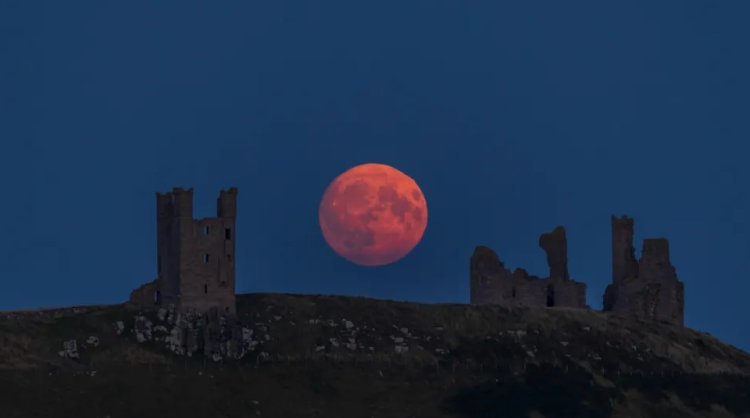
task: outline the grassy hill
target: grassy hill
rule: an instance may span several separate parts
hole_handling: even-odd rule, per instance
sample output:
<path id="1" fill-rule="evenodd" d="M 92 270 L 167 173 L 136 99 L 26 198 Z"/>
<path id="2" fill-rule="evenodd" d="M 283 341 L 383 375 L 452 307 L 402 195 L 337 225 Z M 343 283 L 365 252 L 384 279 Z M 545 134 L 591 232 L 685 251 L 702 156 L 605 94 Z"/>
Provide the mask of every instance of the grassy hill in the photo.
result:
<path id="1" fill-rule="evenodd" d="M 215 359 L 205 356 L 177 356 L 168 349 L 164 339 L 156 336 L 140 343 L 134 331 L 136 313 L 118 305 L 0 313 L 0 416 L 5 417 L 359 417 L 468 417 L 750 417 L 750 356 L 706 334 L 669 325 L 642 323 L 592 311 L 565 309 L 531 309 L 445 304 L 432 305 L 348 297 L 276 294 L 251 294 L 238 296 L 238 317 L 256 340 L 253 350 L 239 360 Z M 62 357 L 64 341 L 76 340 L 78 359 Z M 156 327 L 167 324 L 157 312 L 144 312 Z"/>

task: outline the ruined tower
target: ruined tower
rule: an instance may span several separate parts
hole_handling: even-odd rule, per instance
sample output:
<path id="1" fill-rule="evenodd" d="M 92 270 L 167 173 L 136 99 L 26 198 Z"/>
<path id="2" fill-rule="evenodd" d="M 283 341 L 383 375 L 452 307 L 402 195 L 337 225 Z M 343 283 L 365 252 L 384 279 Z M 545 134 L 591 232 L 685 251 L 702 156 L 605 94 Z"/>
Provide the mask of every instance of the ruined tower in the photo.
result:
<path id="1" fill-rule="evenodd" d="M 571 280 L 568 270 L 567 245 L 566 231 L 563 226 L 558 226 L 551 232 L 542 234 L 539 239 L 539 246 L 547 253 L 547 261 L 549 269 L 549 283 L 547 289 L 547 306 L 558 306 L 582 308 L 586 307 L 586 284 Z"/>
<path id="2" fill-rule="evenodd" d="M 636 261 L 632 244 L 633 234 L 633 220 L 624 215 L 621 219 L 612 215 L 611 221 L 612 229 L 612 261 L 613 281 L 606 289 L 603 302 L 603 310 L 640 319 L 660 321 L 683 326 L 684 318 L 684 284 L 678 280 L 675 269 L 670 262 L 669 243 L 665 238 L 645 239 L 640 260 Z"/>
<path id="3" fill-rule="evenodd" d="M 633 245 L 632 245 L 634 233 L 634 223 L 633 219 L 626 216 L 619 218 L 611 216 L 612 232 L 612 281 L 618 283 L 623 279 L 630 277 L 638 277 L 638 264 L 636 260 Z"/>
<path id="4" fill-rule="evenodd" d="M 493 304 L 550 307 L 569 307 L 584 308 L 586 304 L 585 295 L 587 285 L 570 279 L 567 266 L 567 245 L 565 229 L 560 225 L 551 232 L 542 234 L 539 239 L 539 245 L 546 252 L 550 275 L 547 279 L 530 275 L 523 269 L 517 269 L 511 273 L 499 259 L 495 252 L 488 247 L 478 246 L 470 259 L 470 296 L 472 304 Z"/>
<path id="5" fill-rule="evenodd" d="M 567 242 L 565 229 L 561 226 L 557 226 L 552 232 L 542 234 L 539 239 L 539 246 L 546 252 L 548 266 L 550 270 L 550 279 L 569 280 L 567 253 Z"/>
<path id="6" fill-rule="evenodd" d="M 193 310 L 203 313 L 214 307 L 224 313 L 235 313 L 235 263 L 234 259 L 236 235 L 235 229 L 237 188 L 222 190 L 217 200 L 217 217 L 193 219 L 193 189 L 174 188 L 171 192 L 156 194 L 157 240 L 157 279 L 131 292 L 129 306 L 142 307 L 174 304 L 179 310 Z"/>

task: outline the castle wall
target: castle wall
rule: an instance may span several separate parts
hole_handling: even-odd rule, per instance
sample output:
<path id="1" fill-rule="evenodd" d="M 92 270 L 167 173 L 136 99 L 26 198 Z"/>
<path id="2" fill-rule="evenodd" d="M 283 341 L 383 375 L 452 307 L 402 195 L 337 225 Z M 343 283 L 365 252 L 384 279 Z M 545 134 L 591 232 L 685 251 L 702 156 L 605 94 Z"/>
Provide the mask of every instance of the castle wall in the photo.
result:
<path id="1" fill-rule="evenodd" d="M 661 238 L 655 239 L 645 239 L 643 243 L 642 256 L 638 263 L 638 277 L 648 281 L 658 280 L 659 281 L 665 281 L 677 280 L 675 268 L 671 265 L 669 251 L 669 245 L 668 240 Z"/>
<path id="2" fill-rule="evenodd" d="M 180 288 L 180 238 L 182 231 L 186 229 L 192 219 L 192 201 L 193 193 L 192 189 L 175 188 L 172 192 L 156 194 L 157 206 L 157 278 L 161 282 L 159 300 L 165 305 L 178 303 Z"/>
<path id="3" fill-rule="evenodd" d="M 470 260 L 470 303 L 475 304 L 480 304 L 501 303 L 510 299 L 511 293 L 511 272 L 505 268 L 503 264 L 499 259 L 494 251 L 487 247 L 482 246 L 478 246 L 475 250 Z"/>
<path id="4" fill-rule="evenodd" d="M 547 306 L 548 286 L 548 280 L 532 276 L 527 276 L 524 271 L 523 275 L 515 274 L 511 283 L 512 289 L 512 295 L 510 299 L 511 304 L 518 306 L 541 307 Z"/>
<path id="5" fill-rule="evenodd" d="M 217 200 L 217 217 L 189 221 L 180 235 L 180 260 L 179 264 L 181 281 L 179 306 L 183 309 L 192 309 L 203 312 L 215 307 L 224 312 L 235 313 L 235 246 L 236 188 L 228 191 L 222 191 Z"/>
<path id="6" fill-rule="evenodd" d="M 153 280 L 153 281 L 146 283 L 135 289 L 131 293 L 127 305 L 131 308 L 141 309 L 142 308 L 148 308 L 156 306 L 157 302 L 155 298 L 156 293 L 159 289 L 158 279 Z"/>
<path id="7" fill-rule="evenodd" d="M 550 268 L 550 278 L 542 278 L 529 275 L 524 269 L 516 269 L 512 274 L 501 262 L 494 251 L 487 247 L 481 246 L 476 248 L 470 262 L 470 287 L 472 304 L 498 304 L 510 306 L 549 307 L 571 307 L 582 308 L 586 307 L 586 285 L 569 279 L 567 267 L 567 247 L 565 231 L 563 227 L 558 227 L 550 233 L 543 234 L 539 240 L 540 246 L 546 251 L 548 264 Z"/>
<path id="8" fill-rule="evenodd" d="M 180 307 L 193 309 L 204 312 L 213 307 L 229 308 L 233 312 L 235 299 L 234 286 L 233 262 L 234 249 L 233 240 L 226 240 L 225 229 L 234 230 L 233 222 L 220 218 L 209 218 L 190 222 L 189 230 L 183 232 L 181 243 L 181 250 L 180 275 L 182 279 L 181 286 Z"/>
<path id="9" fill-rule="evenodd" d="M 618 288 L 617 296 L 610 311 L 616 314 L 633 317 L 643 320 L 665 322 L 683 326 L 684 320 L 684 285 L 680 282 L 643 282 L 634 277 L 625 281 Z"/>
<path id="10" fill-rule="evenodd" d="M 586 284 L 571 280 L 552 280 L 552 286 L 554 293 L 553 297 L 554 301 L 554 306 L 562 307 L 583 308 L 587 307 L 586 300 Z"/>

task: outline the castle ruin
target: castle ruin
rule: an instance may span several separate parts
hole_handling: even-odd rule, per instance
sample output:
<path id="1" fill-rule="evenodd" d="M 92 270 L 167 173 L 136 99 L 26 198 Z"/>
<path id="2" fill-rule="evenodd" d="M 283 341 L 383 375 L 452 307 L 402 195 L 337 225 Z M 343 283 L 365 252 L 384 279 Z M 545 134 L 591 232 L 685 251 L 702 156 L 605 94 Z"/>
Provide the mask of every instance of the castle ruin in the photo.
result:
<path id="1" fill-rule="evenodd" d="M 547 279 L 527 274 L 526 270 L 518 268 L 512 272 L 504 266 L 494 251 L 487 247 L 481 246 L 476 248 L 470 262 L 470 285 L 471 289 L 470 300 L 471 304 L 496 304 L 526 306 L 585 308 L 586 304 L 586 284 L 570 279 L 567 266 L 567 245 L 565 229 L 559 226 L 551 232 L 540 235 L 539 246 L 546 251 L 550 275 Z"/>
<path id="2" fill-rule="evenodd" d="M 668 242 L 665 238 L 644 239 L 641 259 L 636 261 L 633 245 L 633 219 L 626 216 L 619 218 L 612 215 L 612 283 L 607 288 L 604 296 L 603 311 L 644 320 L 664 322 L 682 326 L 684 321 L 684 287 L 677 277 L 675 269 L 670 263 Z M 519 268 L 511 272 L 489 247 L 477 246 L 470 260 L 470 300 L 472 304 L 497 304 L 511 306 L 586 308 L 586 285 L 570 279 L 567 267 L 567 245 L 564 227 L 557 227 L 551 232 L 540 235 L 539 244 L 546 252 L 550 275 L 547 279 L 529 275 L 524 269 Z"/>
<path id="3" fill-rule="evenodd" d="M 173 305 L 182 311 L 206 312 L 211 309 L 230 314 L 236 314 L 235 293 L 235 264 L 234 260 L 236 235 L 235 230 L 237 189 L 222 190 L 217 200 L 217 217 L 193 219 L 193 189 L 174 188 L 170 193 L 156 193 L 157 242 L 157 279 L 132 291 L 127 306 L 140 309 L 152 307 Z"/>
<path id="4" fill-rule="evenodd" d="M 682 326 L 684 322 L 684 284 L 678 280 L 675 269 L 670 262 L 669 243 L 665 238 L 644 239 L 641 259 L 636 261 L 632 244 L 634 225 L 633 219 L 626 216 L 620 218 L 612 216 L 611 220 L 612 230 L 612 282 L 606 289 L 603 299 L 603 310 L 636 318 L 670 323 Z"/>

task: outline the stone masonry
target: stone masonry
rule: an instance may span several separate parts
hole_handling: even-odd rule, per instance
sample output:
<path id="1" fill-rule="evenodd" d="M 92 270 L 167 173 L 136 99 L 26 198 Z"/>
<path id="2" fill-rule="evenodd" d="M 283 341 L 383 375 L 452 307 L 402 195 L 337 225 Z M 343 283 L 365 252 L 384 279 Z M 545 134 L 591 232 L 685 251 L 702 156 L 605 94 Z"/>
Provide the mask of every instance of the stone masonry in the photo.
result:
<path id="1" fill-rule="evenodd" d="M 550 271 L 550 278 L 554 279 L 569 280 L 567 264 L 567 244 L 565 230 L 563 227 L 559 226 L 549 233 L 545 233 L 540 236 L 539 243 L 540 247 L 543 248 L 547 255 L 547 261 Z"/>
<path id="2" fill-rule="evenodd" d="M 235 298 L 235 229 L 237 188 L 222 190 L 217 200 L 217 217 L 193 219 L 193 189 L 174 188 L 171 192 L 156 194 L 157 238 L 157 279 L 132 291 L 128 306 L 137 309 L 172 305 L 181 310 L 192 310 L 198 312 L 218 311 L 231 314 L 236 313 Z"/>
<path id="3" fill-rule="evenodd" d="M 612 215 L 611 222 L 612 226 L 613 268 L 612 284 L 607 287 L 603 300 L 603 310 L 640 319 L 664 322 L 682 326 L 684 322 L 684 284 L 678 280 L 675 269 L 670 262 L 669 243 L 665 238 L 645 239 L 640 260 L 636 261 L 632 244 L 633 234 L 633 219 L 626 216 L 619 218 Z"/>
<path id="4" fill-rule="evenodd" d="M 502 263 L 494 251 L 487 247 L 478 246 L 471 257 L 470 270 L 471 304 L 494 304 L 547 307 L 565 307 L 582 308 L 586 307 L 586 285 L 570 279 L 567 267 L 567 245 L 565 229 L 560 226 L 549 233 L 542 234 L 539 240 L 540 247 L 545 250 L 550 273 L 549 278 L 542 278 L 530 275 L 523 269 L 517 269 L 512 272 Z"/>
<path id="5" fill-rule="evenodd" d="M 675 269 L 670 262 L 668 241 L 664 238 L 644 239 L 641 258 L 637 261 L 633 247 L 634 223 L 632 218 L 612 216 L 612 282 L 604 292 L 603 311 L 645 320 L 664 322 L 682 326 L 684 321 L 684 284 L 678 280 Z M 494 304 L 545 307 L 561 306 L 579 308 L 586 308 L 586 285 L 570 279 L 567 266 L 567 245 L 564 227 L 557 227 L 551 232 L 542 234 L 538 243 L 546 252 L 550 274 L 548 278 L 533 277 L 521 268 L 511 272 L 490 248 L 482 246 L 476 248 L 470 262 L 470 298 L 472 304 Z"/>

